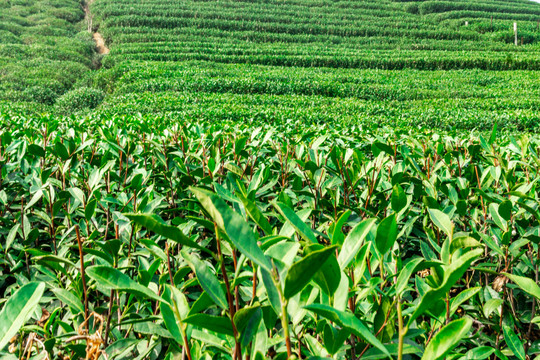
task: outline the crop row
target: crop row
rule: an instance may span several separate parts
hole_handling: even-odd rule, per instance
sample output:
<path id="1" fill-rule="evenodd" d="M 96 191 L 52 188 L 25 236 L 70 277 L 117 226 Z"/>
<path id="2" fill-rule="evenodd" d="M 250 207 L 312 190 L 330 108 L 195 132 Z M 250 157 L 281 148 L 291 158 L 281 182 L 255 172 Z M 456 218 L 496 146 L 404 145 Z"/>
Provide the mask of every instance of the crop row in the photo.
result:
<path id="1" fill-rule="evenodd" d="M 372 128 L 386 125 L 396 128 L 432 128 L 463 131 L 476 129 L 486 131 L 496 123 L 507 132 L 524 131 L 538 132 L 538 102 L 533 99 L 509 99 L 505 100 L 469 99 L 431 99 L 416 101 L 368 101 L 351 98 L 335 98 L 315 96 L 285 95 L 257 95 L 168 92 L 150 93 L 135 93 L 107 97 L 96 112 L 107 116 L 113 114 L 121 115 L 156 114 L 179 122 L 190 121 L 197 121 L 213 123 L 222 121 L 245 122 L 256 124 L 283 124 L 289 121 L 297 121 L 309 124 L 331 124 L 336 125 L 357 124 Z"/>
<path id="2" fill-rule="evenodd" d="M 441 25 L 438 21 L 426 20 L 414 14 L 409 14 L 398 6 L 383 2 L 372 4 L 365 2 L 357 2 L 358 9 L 348 9 L 340 7 L 342 3 L 330 3 L 314 8 L 303 2 L 290 4 L 249 2 L 217 3 L 211 1 L 171 4 L 161 1 L 152 1 L 129 6 L 118 2 L 96 3 L 94 7 L 100 21 L 105 28 L 113 28 L 126 27 L 129 32 L 138 31 L 130 28 L 147 27 L 157 29 L 175 29 L 181 27 L 190 27 L 210 29 L 218 29 L 225 32 L 235 31 L 239 32 L 252 31 L 262 33 L 296 35 L 308 34 L 312 35 L 341 36 L 346 43 L 346 37 L 368 36 L 395 37 L 414 39 L 467 39 L 479 41 L 478 49 L 493 40 L 463 26 L 464 20 L 460 25 L 449 28 Z M 516 8 L 521 9 L 522 14 L 517 14 L 506 11 L 492 13 L 475 11 L 477 16 L 465 19 L 474 24 L 476 18 L 483 20 L 495 16 L 495 26 L 501 27 L 502 22 L 498 19 L 535 21 L 535 5 L 522 2 Z M 420 2 L 421 6 L 425 7 L 434 2 Z M 109 33 L 109 39 L 114 41 L 114 33 Z M 511 28 L 511 22 L 505 21 L 507 27 Z M 457 6 L 468 5 L 460 2 Z M 331 7 L 335 11 L 327 11 Z M 468 9 L 459 11 L 473 11 Z"/>
<path id="3" fill-rule="evenodd" d="M 325 46 L 329 48 L 337 47 L 346 50 L 363 48 L 373 50 L 435 50 L 458 51 L 474 51 L 478 49 L 480 43 L 476 40 L 441 40 L 380 36 L 345 38 L 338 36 L 303 34 L 288 34 L 264 33 L 253 31 L 234 31 L 224 32 L 218 29 L 186 27 L 171 29 L 154 29 L 146 27 L 136 28 L 113 27 L 104 29 L 104 36 L 110 39 L 114 38 L 114 47 L 118 48 L 142 46 L 140 50 L 144 51 L 144 44 L 155 43 L 155 52 L 161 43 L 184 43 L 190 40 L 194 42 L 208 42 L 234 44 L 239 45 L 248 41 L 259 43 L 286 43 L 292 46 L 301 47 L 315 47 L 320 48 Z M 487 51 L 528 52 L 524 47 L 516 47 L 506 42 L 483 41 L 483 48 Z M 503 36 L 507 40 L 509 32 L 500 31 L 490 36 L 496 37 Z M 529 30 L 526 34 L 533 34 Z"/>
<path id="4" fill-rule="evenodd" d="M 540 8 L 530 3 L 524 3 L 526 2 L 508 4 L 504 2 L 475 2 L 453 1 L 424 1 L 419 3 L 418 8 L 419 13 L 423 15 L 433 13 L 439 13 L 455 11 L 471 11 L 501 14 L 508 14 L 512 15 L 517 14 L 521 14 L 534 15 L 540 17 Z"/>
<path id="5" fill-rule="evenodd" d="M 525 101 L 531 101 L 538 96 L 537 73 L 523 71 L 518 73 L 470 70 L 452 71 L 423 71 L 407 70 L 393 71 L 321 68 L 289 68 L 265 66 L 200 62 L 187 62 L 167 63 L 158 62 L 141 64 L 133 63 L 126 63 L 109 72 L 118 73 L 114 79 L 109 80 L 115 87 L 114 95 L 148 92 L 162 92 L 166 91 L 250 94 L 295 95 L 318 95 L 343 98 L 350 97 L 368 100 L 392 101 L 415 100 L 434 98 L 463 98 L 488 99 L 499 98 L 505 102 L 514 101 L 517 106 Z M 100 75 L 105 79 L 107 72 Z"/>
<path id="6" fill-rule="evenodd" d="M 245 63 L 280 66 L 396 69 L 409 68 L 431 70 L 441 69 L 474 68 L 494 70 L 526 69 L 537 70 L 536 47 L 513 47 L 512 22 L 496 20 L 492 31 L 485 31 L 483 25 L 485 18 L 471 19 L 471 27 L 455 22 L 448 26 L 448 21 L 427 21 L 414 14 L 406 13 L 399 6 L 381 2 L 376 5 L 360 2 L 357 9 L 350 12 L 334 3 L 312 8 L 303 3 L 283 4 L 251 2 L 215 3 L 210 1 L 171 4 L 161 1 L 150 1 L 130 6 L 117 2 L 97 3 L 93 5 L 102 32 L 112 46 L 111 55 L 104 64 L 110 68 L 125 60 L 140 61 L 174 61 L 197 60 L 227 63 Z M 524 44 L 535 43 L 540 37 L 532 23 L 523 23 Z M 335 8 L 335 12 L 327 12 L 328 8 Z M 366 5 L 370 10 L 361 9 Z M 473 51 L 465 53 L 459 50 Z"/>
<path id="7" fill-rule="evenodd" d="M 461 69 L 506 70 L 536 70 L 540 69 L 536 53 L 526 53 L 515 55 L 511 53 L 481 52 L 410 51 L 360 51 L 352 56 L 340 56 L 337 48 L 328 55 L 314 52 L 306 54 L 306 48 L 297 49 L 278 44 L 265 44 L 224 47 L 214 46 L 203 48 L 199 48 L 190 43 L 188 47 L 168 50 L 163 52 L 143 52 L 133 49 L 130 53 L 115 56 L 115 51 L 103 62 L 104 66 L 111 67 L 126 60 L 137 61 L 183 61 L 194 60 L 224 63 L 236 63 L 294 67 L 316 67 L 394 69 L 441 70 Z"/>
<path id="8" fill-rule="evenodd" d="M 186 27 L 215 28 L 224 31 L 252 31 L 291 34 L 297 34 L 332 35 L 345 37 L 364 36 L 375 36 L 380 35 L 392 37 L 402 36 L 406 33 L 408 37 L 442 39 L 479 39 L 478 34 L 469 32 L 457 33 L 444 29 L 424 29 L 416 31 L 412 28 L 394 28 L 393 26 L 381 28 L 381 25 L 367 23 L 361 24 L 351 24 L 347 26 L 310 23 L 300 24 L 295 23 L 290 24 L 277 21 L 273 22 L 249 21 L 218 19 L 207 19 L 199 17 L 190 18 L 159 16 L 149 16 L 123 15 L 104 19 L 103 25 L 113 27 L 146 27 L 170 29 L 180 27 Z"/>

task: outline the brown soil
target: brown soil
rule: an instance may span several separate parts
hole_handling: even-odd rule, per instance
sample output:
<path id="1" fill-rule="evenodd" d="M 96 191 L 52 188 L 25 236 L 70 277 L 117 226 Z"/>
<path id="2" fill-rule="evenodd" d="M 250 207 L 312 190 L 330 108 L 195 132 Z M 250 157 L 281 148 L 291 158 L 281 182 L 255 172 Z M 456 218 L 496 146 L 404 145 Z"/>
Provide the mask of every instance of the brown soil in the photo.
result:
<path id="1" fill-rule="evenodd" d="M 100 33 L 99 32 L 95 32 L 93 35 L 93 38 L 96 43 L 96 47 L 99 54 L 104 55 L 108 54 L 110 50 L 109 49 L 106 45 L 104 39 Z"/>
<path id="2" fill-rule="evenodd" d="M 110 50 L 106 45 L 103 36 L 97 31 L 93 31 L 92 20 L 92 15 L 89 7 L 93 2 L 95 0 L 87 0 L 83 7 L 85 14 L 86 21 L 88 25 L 88 32 L 93 33 L 93 38 L 96 43 L 96 48 L 98 53 L 102 55 L 108 54 Z"/>

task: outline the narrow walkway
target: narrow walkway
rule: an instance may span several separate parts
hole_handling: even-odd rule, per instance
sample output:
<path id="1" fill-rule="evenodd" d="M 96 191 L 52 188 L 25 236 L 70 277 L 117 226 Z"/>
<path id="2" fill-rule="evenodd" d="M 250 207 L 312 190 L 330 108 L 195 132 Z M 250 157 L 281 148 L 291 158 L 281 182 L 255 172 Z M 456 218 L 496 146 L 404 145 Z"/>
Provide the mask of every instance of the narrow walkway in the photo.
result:
<path id="1" fill-rule="evenodd" d="M 96 47 L 99 54 L 104 55 L 108 54 L 110 50 L 109 49 L 106 45 L 104 39 L 100 33 L 99 32 L 95 32 L 93 35 L 93 38 L 96 43 Z"/>
<path id="2" fill-rule="evenodd" d="M 103 36 L 97 31 L 94 32 L 92 21 L 93 17 L 90 11 L 90 6 L 94 0 L 89 0 L 84 3 L 83 8 L 85 13 L 85 17 L 88 27 L 88 32 L 93 34 L 92 36 L 96 44 L 97 51 L 100 55 L 104 55 L 108 54 L 110 50 L 106 45 Z"/>

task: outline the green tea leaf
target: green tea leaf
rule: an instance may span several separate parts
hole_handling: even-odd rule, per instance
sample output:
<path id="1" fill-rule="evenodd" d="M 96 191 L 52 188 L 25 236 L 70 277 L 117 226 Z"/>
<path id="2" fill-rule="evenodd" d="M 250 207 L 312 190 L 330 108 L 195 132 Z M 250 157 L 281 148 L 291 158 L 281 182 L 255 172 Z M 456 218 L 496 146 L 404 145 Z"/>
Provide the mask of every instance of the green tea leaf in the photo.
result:
<path id="1" fill-rule="evenodd" d="M 501 217 L 502 218 L 507 221 L 510 221 L 512 216 L 512 203 L 510 200 L 506 200 L 499 204 L 498 212 Z"/>
<path id="2" fill-rule="evenodd" d="M 450 254 L 452 254 L 457 250 L 463 248 L 469 248 L 479 247 L 483 245 L 477 240 L 469 236 L 462 236 L 454 238 L 450 245 Z"/>
<path id="3" fill-rule="evenodd" d="M 52 292 L 64 303 L 69 306 L 74 314 L 82 314 L 84 311 L 84 307 L 80 299 L 75 295 L 71 292 L 67 290 L 59 288 L 55 288 L 57 289 L 52 289 Z"/>
<path id="4" fill-rule="evenodd" d="M 396 184 L 393 188 L 391 200 L 391 206 L 395 213 L 399 213 L 401 210 L 407 206 L 407 197 L 405 192 L 402 187 L 398 184 Z"/>
<path id="5" fill-rule="evenodd" d="M 74 187 L 68 189 L 69 193 L 77 200 L 81 203 L 80 204 L 84 206 L 85 202 L 85 198 L 86 198 L 83 191 L 81 189 Z"/>
<path id="6" fill-rule="evenodd" d="M 367 235 L 375 223 L 376 219 L 366 219 L 355 226 L 350 232 L 345 239 L 342 247 L 339 253 L 338 260 L 341 270 L 345 269 L 354 258 L 355 258 L 363 244 Z"/>
<path id="7" fill-rule="evenodd" d="M 39 302 L 45 289 L 45 283 L 41 282 L 30 282 L 18 289 L 13 295 L 9 297 L 7 301 L 4 305 L 0 314 L 0 351 L 8 344 L 10 340 L 26 322 L 32 314 Z"/>
<path id="8" fill-rule="evenodd" d="M 470 350 L 466 353 L 464 357 L 460 358 L 460 360 L 481 360 L 488 359 L 495 351 L 495 349 L 491 347 L 487 346 L 482 346 L 480 347 L 474 348 Z"/>
<path id="9" fill-rule="evenodd" d="M 429 215 L 433 222 L 441 231 L 445 232 L 451 241 L 453 237 L 454 226 L 450 219 L 448 215 L 439 210 L 435 209 L 428 209 Z"/>
<path id="10" fill-rule="evenodd" d="M 70 155 L 69 154 L 65 146 L 60 142 L 56 142 L 55 145 L 55 151 L 56 155 L 62 159 L 64 161 L 68 159 Z"/>
<path id="11" fill-rule="evenodd" d="M 209 192 L 205 190 L 196 188 L 190 188 L 201 204 L 220 228 L 224 230 L 230 240 L 240 252 L 256 264 L 264 268 L 268 271 L 272 271 L 272 266 L 270 262 L 258 245 L 254 234 L 251 228 L 241 215 L 232 210 L 217 194 Z"/>
<path id="12" fill-rule="evenodd" d="M 497 226 L 504 231 L 508 231 L 508 226 L 507 222 L 500 214 L 499 209 L 499 205 L 494 203 L 489 204 L 489 213 L 491 217 Z"/>
<path id="13" fill-rule="evenodd" d="M 341 271 L 339 265 L 335 256 L 329 256 L 325 263 L 321 267 L 315 274 L 313 280 L 321 289 L 328 296 L 332 297 L 338 288 L 341 280 Z"/>
<path id="14" fill-rule="evenodd" d="M 286 275 L 284 285 L 284 295 L 287 300 L 302 290 L 311 280 L 315 274 L 319 270 L 329 257 L 333 255 L 337 246 L 332 246 L 316 251 L 312 252 L 291 266 Z"/>
<path id="15" fill-rule="evenodd" d="M 16 237 L 17 233 L 21 226 L 19 225 L 21 224 L 15 224 L 10 230 L 7 237 L 5 245 L 5 251 L 8 252 L 6 251 L 10 248 L 14 241 Z"/>
<path id="16" fill-rule="evenodd" d="M 186 318 L 189 311 L 189 305 L 185 296 L 181 291 L 174 287 L 167 285 L 164 289 L 162 296 L 168 302 L 160 302 L 160 309 L 166 327 L 173 337 L 178 343 L 183 344 L 183 335 L 184 331 L 182 321 Z"/>
<path id="17" fill-rule="evenodd" d="M 507 273 L 503 273 L 503 275 L 507 277 L 515 283 L 524 291 L 533 296 L 537 299 L 540 300 L 540 288 L 533 279 L 528 278 L 512 274 Z"/>
<path id="18" fill-rule="evenodd" d="M 397 215 L 393 214 L 382 220 L 377 229 L 376 240 L 376 245 L 379 252 L 383 255 L 393 247 L 395 242 L 397 239 L 397 225 L 396 216 Z"/>
<path id="19" fill-rule="evenodd" d="M 313 304 L 304 307 L 306 309 L 315 313 L 333 322 L 342 327 L 347 329 L 352 333 L 383 352 L 388 358 L 392 357 L 386 348 L 370 331 L 362 322 L 351 313 L 337 310 L 327 305 L 319 304 Z"/>
<path id="20" fill-rule="evenodd" d="M 216 276 L 203 261 L 192 255 L 187 254 L 186 252 L 182 251 L 182 255 L 186 260 L 195 273 L 199 282 L 201 286 L 217 305 L 221 307 L 224 310 L 228 310 L 228 305 L 226 296 L 224 291 L 217 277 Z"/>
<path id="21" fill-rule="evenodd" d="M 86 274 L 91 278 L 96 281 L 99 287 L 110 290 L 115 290 L 122 291 L 159 301 L 164 301 L 163 299 L 148 288 L 131 279 L 129 276 L 112 267 L 96 265 L 86 269 Z"/>
<path id="22" fill-rule="evenodd" d="M 45 150 L 40 146 L 36 144 L 30 144 L 28 147 L 28 152 L 38 157 L 44 157 L 45 155 Z"/>
<path id="23" fill-rule="evenodd" d="M 422 357 L 422 360 L 439 360 L 444 359 L 446 354 L 452 350 L 461 340 L 461 339 L 467 335 L 472 326 L 472 320 L 468 318 L 463 318 L 461 319 L 452 321 L 441 329 L 431 340 L 428 344 Z"/>
<path id="24" fill-rule="evenodd" d="M 304 222 L 300 218 L 292 209 L 285 204 L 280 202 L 274 202 L 273 204 L 276 209 L 282 216 L 286 218 L 293 227 L 303 239 L 311 243 L 318 243 L 317 239 L 311 228 Z"/>
<path id="25" fill-rule="evenodd" d="M 230 336 L 234 336 L 232 325 L 230 319 L 225 317 L 217 316 L 206 314 L 194 314 L 184 319 L 184 322 L 214 332 Z"/>
<path id="26" fill-rule="evenodd" d="M 504 301 L 504 300 L 496 298 L 494 298 L 487 300 L 483 305 L 483 313 L 486 318 L 489 318 L 491 314 L 501 307 L 503 305 Z M 497 315 L 501 314 L 497 311 Z"/>
<path id="27" fill-rule="evenodd" d="M 352 212 L 349 210 L 347 210 L 340 216 L 336 222 L 332 223 L 332 224 L 329 229 L 329 235 L 332 241 L 332 244 L 335 245 L 335 244 L 342 245 L 345 237 L 342 231 L 342 228 L 350 216 Z"/>
<path id="28" fill-rule="evenodd" d="M 437 300 L 443 298 L 446 294 L 457 281 L 460 280 L 463 275 L 474 261 L 483 254 L 484 249 L 477 249 L 466 253 L 456 259 L 455 257 L 452 262 L 448 267 L 444 269 L 444 277 L 441 284 L 438 288 L 432 289 L 424 294 L 415 310 L 409 319 L 407 326 L 410 326 L 415 319 L 433 306 Z"/>
<path id="29" fill-rule="evenodd" d="M 513 330 L 507 325 L 503 325 L 503 332 L 505 341 L 507 345 L 512 351 L 515 356 L 520 360 L 526 360 L 526 356 L 523 344 Z"/>
<path id="30" fill-rule="evenodd" d="M 455 313 L 458 309 L 458 307 L 466 301 L 468 300 L 479 292 L 482 288 L 480 287 L 473 287 L 475 288 L 470 288 L 462 291 L 451 300 L 450 311 L 451 315 Z"/>
<path id="31" fill-rule="evenodd" d="M 405 266 L 399 273 L 396 284 L 396 294 L 401 295 L 406 288 L 408 284 L 410 278 L 413 272 L 415 272 L 420 263 L 425 260 L 422 258 L 414 258 L 405 265 Z"/>
<path id="32" fill-rule="evenodd" d="M 85 211 L 85 216 L 86 220 L 90 221 L 90 219 L 94 216 L 96 208 L 97 203 L 96 199 L 91 199 L 86 206 Z"/>
<path id="33" fill-rule="evenodd" d="M 256 204 L 245 197 L 241 192 L 237 192 L 236 195 L 242 202 L 246 211 L 249 216 L 263 231 L 267 236 L 272 234 L 272 228 L 270 224 L 266 218 L 259 209 Z"/>
<path id="34" fill-rule="evenodd" d="M 198 249 L 207 253 L 211 254 L 211 251 L 201 246 L 187 237 L 180 229 L 174 226 L 166 225 L 163 220 L 156 215 L 148 214 L 140 214 L 128 213 L 123 215 L 138 224 L 157 234 L 174 241 L 182 245 Z"/>
<path id="35" fill-rule="evenodd" d="M 264 286 L 266 290 L 266 294 L 272 308 L 276 314 L 280 315 L 282 310 L 281 305 L 281 300 L 278 289 L 272 278 L 272 274 L 264 269 L 262 268 L 258 268 L 261 274 L 261 278 Z"/>
<path id="36" fill-rule="evenodd" d="M 241 332 L 244 330 L 252 316 L 259 310 L 260 310 L 260 306 L 257 302 L 254 306 L 248 306 L 243 308 L 236 312 L 233 319 L 236 327 L 239 332 Z"/>

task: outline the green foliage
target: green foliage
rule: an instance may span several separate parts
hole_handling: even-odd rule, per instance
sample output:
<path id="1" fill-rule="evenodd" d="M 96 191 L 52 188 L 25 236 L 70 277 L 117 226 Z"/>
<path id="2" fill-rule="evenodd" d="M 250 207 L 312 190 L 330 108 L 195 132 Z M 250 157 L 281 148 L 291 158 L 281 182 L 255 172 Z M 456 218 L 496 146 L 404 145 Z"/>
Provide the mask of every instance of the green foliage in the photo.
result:
<path id="1" fill-rule="evenodd" d="M 10 339 L 14 336 L 25 323 L 32 314 L 35 308 L 39 303 L 45 288 L 45 283 L 31 282 L 18 289 L 8 300 L 4 305 L 0 314 L 0 349 L 4 349 L 9 342 L 10 344 Z"/>
<path id="2" fill-rule="evenodd" d="M 105 97 L 105 93 L 101 89 L 88 88 L 85 87 L 72 90 L 66 93 L 57 99 L 55 106 L 60 113 L 67 114 L 78 112 L 84 110 L 94 109 L 102 102 Z"/>
<path id="3" fill-rule="evenodd" d="M 26 101 L 35 102 L 48 105 L 53 105 L 55 102 L 58 95 L 54 91 L 50 89 L 39 86 L 35 86 L 25 89 L 22 95 Z"/>
<path id="4" fill-rule="evenodd" d="M 540 138 L 524 131 L 538 131 L 538 6 L 527 0 L 480 2 L 464 1 L 280 1 L 248 2 L 148 0 L 126 4 L 124 0 L 97 1 L 90 3 L 94 24 L 112 47 L 110 55 L 95 57 L 94 45 L 84 28 L 82 3 L 70 0 L 0 2 L 0 227 L 0 358 L 217 359 L 439 359 L 534 358 L 538 353 L 539 255 L 540 231 L 539 190 Z M 512 45 L 512 22 L 517 20 L 524 45 Z M 90 73 L 101 58 L 103 69 Z"/>
<path id="5" fill-rule="evenodd" d="M 48 105 L 53 105 L 57 97 L 69 90 L 93 67 L 94 47 L 90 34 L 86 32 L 82 33 L 84 12 L 79 1 L 71 0 L 54 1 L 37 0 L 32 2 L 24 1 L 3 1 L 0 7 L 0 66 L 2 70 L 0 86 L 0 100 L 15 102 L 23 101 Z"/>
<path id="6" fill-rule="evenodd" d="M 292 264 L 287 273 L 284 285 L 284 298 L 289 299 L 305 288 L 313 277 L 318 271 L 324 271 L 323 265 L 324 266 L 327 260 L 335 251 L 335 247 L 328 247 L 324 249 L 315 251 L 310 253 L 300 260 Z"/>
<path id="7" fill-rule="evenodd" d="M 51 358 L 65 353 L 75 357 L 82 349 L 76 342 L 64 343 L 84 321 L 85 308 L 104 317 L 101 348 L 114 358 L 121 358 L 117 349 L 129 346 L 139 356 L 174 356 L 186 348 L 193 358 L 268 355 L 272 350 L 283 357 L 301 347 L 303 358 L 332 355 L 341 360 L 364 353 L 367 358 L 408 356 L 412 358 L 485 358 L 496 353 L 530 356 L 536 350 L 527 343 L 528 328 L 537 324 L 529 315 L 540 294 L 535 280 L 538 249 L 538 192 L 536 184 L 539 140 L 531 135 L 509 136 L 493 131 L 488 139 L 478 135 L 452 135 L 384 129 L 373 132 L 356 126 L 314 125 L 286 123 L 256 127 L 248 123 L 176 124 L 169 119 L 157 117 L 24 118 L 15 116 L 4 119 L 0 132 L 0 240 L 3 263 L 14 271 L 4 272 L 5 309 L 39 303 L 51 316 L 46 322 L 37 322 L 46 311 L 28 307 L 5 335 L 20 332 L 14 343 L 16 356 L 25 352 L 18 346 L 36 331 L 46 343 L 46 350 L 32 348 L 33 355 L 47 351 Z M 28 294 L 32 301 L 20 300 L 28 281 L 40 281 L 40 296 Z M 81 253 L 86 267 L 82 276 Z M 469 318 L 479 319 L 471 326 Z"/>
<path id="8" fill-rule="evenodd" d="M 422 358 L 426 360 L 437 360 L 446 359 L 445 355 L 449 352 L 460 342 L 463 337 L 467 336 L 472 326 L 472 320 L 468 318 L 454 320 L 445 326 L 435 335 L 426 348 Z"/>

